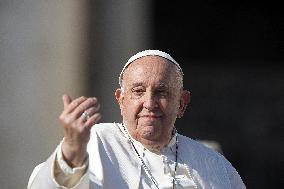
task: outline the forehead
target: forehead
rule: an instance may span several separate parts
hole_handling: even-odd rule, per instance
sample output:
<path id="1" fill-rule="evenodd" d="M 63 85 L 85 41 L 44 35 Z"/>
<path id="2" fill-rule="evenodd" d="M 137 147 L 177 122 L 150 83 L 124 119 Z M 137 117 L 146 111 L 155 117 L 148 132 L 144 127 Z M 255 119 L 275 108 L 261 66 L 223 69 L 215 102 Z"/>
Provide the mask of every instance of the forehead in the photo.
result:
<path id="1" fill-rule="evenodd" d="M 131 63 L 127 69 L 125 71 L 123 76 L 123 80 L 124 84 L 129 85 L 131 85 L 137 83 L 143 83 L 147 84 L 152 83 L 159 85 L 169 85 L 175 80 L 176 76 L 176 66 L 168 60 L 164 58 L 157 56 L 146 56 L 138 59 Z"/>

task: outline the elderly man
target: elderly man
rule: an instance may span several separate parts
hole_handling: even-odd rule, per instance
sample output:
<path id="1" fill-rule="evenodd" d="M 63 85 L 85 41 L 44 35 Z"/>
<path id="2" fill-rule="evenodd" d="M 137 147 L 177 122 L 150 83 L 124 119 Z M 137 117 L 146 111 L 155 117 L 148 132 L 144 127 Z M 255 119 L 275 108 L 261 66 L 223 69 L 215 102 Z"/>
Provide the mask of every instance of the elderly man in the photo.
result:
<path id="1" fill-rule="evenodd" d="M 167 189 L 171 188 L 230 189 L 241 189 L 245 187 L 239 175 L 229 162 L 221 155 L 199 143 L 177 133 L 175 126 L 176 119 L 182 117 L 190 98 L 190 92 L 183 90 L 183 72 L 178 63 L 167 53 L 156 50 L 146 50 L 139 53 L 130 58 L 123 68 L 119 78 L 120 88 L 116 90 L 115 95 L 121 110 L 123 123 L 98 123 L 101 117 L 99 110 L 99 104 L 96 98 L 81 97 L 73 100 L 67 95 L 63 96 L 64 109 L 59 118 L 64 128 L 64 138 L 56 150 L 47 161 L 37 166 L 31 175 L 28 186 L 29 189 L 48 189 L 63 188 L 86 189 L 90 188 L 119 189 L 129 188 L 134 189 L 147 189 L 154 188 Z"/>

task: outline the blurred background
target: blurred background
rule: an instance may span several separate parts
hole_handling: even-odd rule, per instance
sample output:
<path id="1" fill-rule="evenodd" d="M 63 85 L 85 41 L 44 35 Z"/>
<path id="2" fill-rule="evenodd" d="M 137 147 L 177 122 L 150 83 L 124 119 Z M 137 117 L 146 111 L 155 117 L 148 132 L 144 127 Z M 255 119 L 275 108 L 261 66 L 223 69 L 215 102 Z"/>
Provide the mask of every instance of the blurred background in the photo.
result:
<path id="1" fill-rule="evenodd" d="M 187 1 L 179 2 L 156 0 L 116 0 L 64 0 L 56 1 L 34 0 L 0 0 L 0 148 L 1 152 L 0 171 L 1 189 L 25 189 L 34 166 L 47 159 L 62 138 L 63 133 L 58 121 L 58 117 L 63 107 L 61 97 L 65 92 L 75 98 L 82 95 L 99 97 L 102 106 L 103 122 L 121 122 L 119 109 L 114 99 L 114 91 L 118 86 L 118 76 L 123 65 L 134 53 L 146 49 L 160 49 L 172 55 L 183 67 L 185 75 L 185 87 L 192 92 L 192 101 L 184 117 L 176 122 L 180 134 L 199 140 L 217 143 L 225 156 L 237 169 L 248 188 L 280 188 L 284 183 L 283 167 L 284 163 L 284 70 L 283 7 L 272 2 L 232 1 L 209 1 L 197 2 Z"/>

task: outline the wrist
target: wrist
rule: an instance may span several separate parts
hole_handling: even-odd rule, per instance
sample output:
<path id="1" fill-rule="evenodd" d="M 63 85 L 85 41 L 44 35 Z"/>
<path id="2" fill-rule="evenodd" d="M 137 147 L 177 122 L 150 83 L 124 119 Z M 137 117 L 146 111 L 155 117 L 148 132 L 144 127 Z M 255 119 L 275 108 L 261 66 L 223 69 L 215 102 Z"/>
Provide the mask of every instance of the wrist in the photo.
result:
<path id="1" fill-rule="evenodd" d="M 87 145 L 83 145 L 71 143 L 65 140 L 64 140 L 61 147 L 62 153 L 63 158 L 69 166 L 73 168 L 82 166 L 88 156 L 87 151 L 86 152 Z"/>

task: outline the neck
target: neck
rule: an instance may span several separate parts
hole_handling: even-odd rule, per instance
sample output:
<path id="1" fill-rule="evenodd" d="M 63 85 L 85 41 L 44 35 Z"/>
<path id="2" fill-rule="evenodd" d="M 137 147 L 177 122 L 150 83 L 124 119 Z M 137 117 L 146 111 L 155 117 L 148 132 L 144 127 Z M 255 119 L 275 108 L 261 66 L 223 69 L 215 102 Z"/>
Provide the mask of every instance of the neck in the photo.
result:
<path id="1" fill-rule="evenodd" d="M 175 128 L 175 126 L 165 139 L 161 141 L 159 140 L 150 140 L 137 135 L 134 135 L 130 133 L 126 126 L 126 124 L 122 124 L 123 129 L 127 135 L 136 141 L 140 143 L 147 149 L 152 152 L 156 153 L 160 153 L 162 149 L 166 147 L 171 143 L 173 138 L 176 134 L 177 132 Z M 174 144 L 177 141 L 173 141 Z"/>
<path id="2" fill-rule="evenodd" d="M 141 143 L 144 147 L 150 151 L 157 153 L 158 153 L 164 148 L 168 145 L 171 139 L 171 137 L 165 141 L 154 141 L 143 138 L 135 137 L 131 136 L 132 138 Z"/>
<path id="3" fill-rule="evenodd" d="M 145 148 L 152 152 L 157 153 L 155 154 L 160 154 L 161 151 L 164 147 L 157 145 L 146 145 L 142 144 Z"/>

